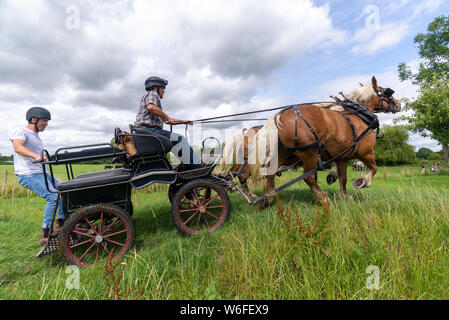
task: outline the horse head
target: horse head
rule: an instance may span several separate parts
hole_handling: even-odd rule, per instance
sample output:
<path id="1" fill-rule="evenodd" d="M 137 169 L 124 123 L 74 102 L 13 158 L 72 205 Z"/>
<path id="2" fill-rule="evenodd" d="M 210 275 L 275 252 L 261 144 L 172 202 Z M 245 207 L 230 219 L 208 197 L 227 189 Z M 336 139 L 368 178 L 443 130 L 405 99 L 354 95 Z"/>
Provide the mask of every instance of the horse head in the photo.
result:
<path id="1" fill-rule="evenodd" d="M 389 112 L 396 113 L 401 110 L 401 105 L 399 101 L 393 97 L 394 91 L 390 88 L 385 88 L 378 86 L 377 79 L 373 76 L 370 83 L 365 85 L 360 83 L 361 88 L 355 89 L 345 96 L 349 99 L 366 106 L 371 112 Z"/>

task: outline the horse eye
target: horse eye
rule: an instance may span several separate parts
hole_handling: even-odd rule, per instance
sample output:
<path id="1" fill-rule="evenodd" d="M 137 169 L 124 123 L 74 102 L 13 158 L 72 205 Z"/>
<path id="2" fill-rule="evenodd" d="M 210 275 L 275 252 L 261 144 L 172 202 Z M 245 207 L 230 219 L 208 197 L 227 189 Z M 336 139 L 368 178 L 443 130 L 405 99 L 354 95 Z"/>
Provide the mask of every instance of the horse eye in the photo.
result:
<path id="1" fill-rule="evenodd" d="M 390 88 L 386 88 L 384 92 L 384 95 L 389 98 L 393 95 L 395 91 Z"/>

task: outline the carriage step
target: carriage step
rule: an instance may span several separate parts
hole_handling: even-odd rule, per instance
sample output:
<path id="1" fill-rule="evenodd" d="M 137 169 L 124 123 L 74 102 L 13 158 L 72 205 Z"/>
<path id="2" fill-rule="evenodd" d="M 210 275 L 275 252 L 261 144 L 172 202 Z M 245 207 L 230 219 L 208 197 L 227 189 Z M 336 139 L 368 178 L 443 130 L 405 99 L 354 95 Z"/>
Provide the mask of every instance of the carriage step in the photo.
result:
<path id="1" fill-rule="evenodd" d="M 55 235 L 50 235 L 47 243 L 45 247 L 40 250 L 35 257 L 35 258 L 39 258 L 46 255 L 50 254 L 56 251 L 58 251 L 59 246 L 58 241 L 59 234 Z"/>
<path id="2" fill-rule="evenodd" d="M 61 234 L 62 233 L 57 233 L 59 234 L 51 235 L 50 234 L 49 239 L 46 246 L 39 251 L 36 255 L 35 258 L 39 258 L 52 253 L 59 250 L 59 243 L 58 239 Z M 70 245 L 71 245 L 75 244 L 75 239 L 71 236 Z"/>

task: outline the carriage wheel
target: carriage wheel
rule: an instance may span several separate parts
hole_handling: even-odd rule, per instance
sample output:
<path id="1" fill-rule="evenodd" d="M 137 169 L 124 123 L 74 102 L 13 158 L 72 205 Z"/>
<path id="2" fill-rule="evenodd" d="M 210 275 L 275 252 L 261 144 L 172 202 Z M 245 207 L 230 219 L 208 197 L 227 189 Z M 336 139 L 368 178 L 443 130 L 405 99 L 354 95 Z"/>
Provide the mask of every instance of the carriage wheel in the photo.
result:
<path id="1" fill-rule="evenodd" d="M 173 200 L 173 199 L 179 189 L 181 188 L 182 184 L 176 184 L 178 185 L 172 184 L 169 187 L 168 194 L 169 200 L 172 204 Z"/>
<path id="2" fill-rule="evenodd" d="M 135 234 L 135 229 L 132 221 L 128 213 L 123 209 L 117 206 L 111 205 L 96 205 L 85 207 L 70 215 L 70 216 L 64 224 L 62 233 L 59 238 L 59 249 L 62 255 L 69 263 L 73 263 L 79 266 L 86 266 L 94 264 L 100 259 L 107 258 L 112 254 L 114 259 L 118 259 L 128 251 L 133 245 Z"/>
<path id="3" fill-rule="evenodd" d="M 174 198 L 172 204 L 172 218 L 177 228 L 184 234 L 189 235 L 207 230 L 214 230 L 218 228 L 229 218 L 230 208 L 230 202 L 227 194 L 223 187 L 208 179 L 199 179 L 187 183 L 179 189 Z"/>

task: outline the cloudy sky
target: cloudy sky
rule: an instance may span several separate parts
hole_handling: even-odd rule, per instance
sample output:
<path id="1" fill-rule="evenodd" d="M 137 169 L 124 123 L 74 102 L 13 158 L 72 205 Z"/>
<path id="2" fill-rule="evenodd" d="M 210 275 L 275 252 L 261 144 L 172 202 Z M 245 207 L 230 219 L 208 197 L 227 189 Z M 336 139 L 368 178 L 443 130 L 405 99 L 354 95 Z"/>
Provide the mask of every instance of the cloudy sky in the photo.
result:
<path id="1" fill-rule="evenodd" d="M 398 98 L 416 96 L 416 89 L 410 83 L 398 81 L 397 66 L 401 61 L 415 66 L 419 58 L 412 40 L 418 32 L 425 32 L 427 26 L 436 16 L 449 12 L 449 0 L 351 1 L 336 0 L 218 1 L 160 1 L 140 0 L 76 1 L 0 0 L 0 118 L 5 127 L 0 140 L 0 153 L 9 155 L 14 151 L 8 138 L 16 128 L 26 125 L 25 112 L 31 106 L 46 106 L 52 113 L 52 120 L 41 136 L 48 150 L 53 151 L 58 147 L 106 142 L 111 139 L 115 126 L 127 130 L 130 123 L 134 122 L 146 78 L 155 75 L 168 79 L 169 84 L 161 106 L 173 118 L 191 120 L 298 103 L 329 100 L 329 96 L 356 88 L 359 82 L 368 82 L 374 74 L 380 85 L 394 89 Z M 189 128 L 189 137 L 195 143 L 210 135 L 225 139 L 242 128 L 258 124 L 253 122 L 198 125 Z M 434 141 L 412 134 L 409 142 L 418 148 L 425 146 L 437 151 L 441 147 Z M 381 124 L 392 124 L 393 115 L 382 115 Z M 254 118 L 263 118 L 272 114 L 257 114 Z M 176 131 L 183 133 L 184 127 L 177 127 Z"/>

